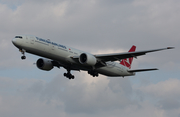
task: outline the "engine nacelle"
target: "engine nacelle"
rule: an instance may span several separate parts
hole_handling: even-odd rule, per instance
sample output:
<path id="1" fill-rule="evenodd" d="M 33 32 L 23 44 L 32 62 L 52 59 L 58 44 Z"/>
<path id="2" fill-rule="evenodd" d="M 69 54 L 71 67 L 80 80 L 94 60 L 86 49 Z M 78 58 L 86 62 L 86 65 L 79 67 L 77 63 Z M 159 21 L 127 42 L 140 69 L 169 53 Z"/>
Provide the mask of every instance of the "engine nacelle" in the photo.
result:
<path id="1" fill-rule="evenodd" d="M 97 62 L 97 60 L 93 55 L 85 53 L 82 53 L 79 58 L 79 62 L 82 64 L 84 64 L 90 66 L 94 66 Z"/>
<path id="2" fill-rule="evenodd" d="M 41 58 L 37 60 L 36 65 L 39 69 L 48 71 L 52 69 L 53 67 L 53 65 L 51 61 L 52 60 L 44 59 Z"/>

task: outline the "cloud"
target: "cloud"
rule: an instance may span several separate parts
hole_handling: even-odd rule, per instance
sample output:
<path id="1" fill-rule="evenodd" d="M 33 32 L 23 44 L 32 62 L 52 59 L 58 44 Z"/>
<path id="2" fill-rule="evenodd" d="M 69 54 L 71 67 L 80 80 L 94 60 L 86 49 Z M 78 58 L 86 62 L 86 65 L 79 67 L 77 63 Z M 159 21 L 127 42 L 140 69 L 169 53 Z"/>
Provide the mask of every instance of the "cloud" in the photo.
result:
<path id="1" fill-rule="evenodd" d="M 178 90 L 180 83 L 179 79 L 170 79 L 166 80 L 162 82 L 160 82 L 156 84 L 152 84 L 148 86 L 142 87 L 141 90 L 143 90 L 143 91 L 148 93 L 148 94 L 161 98 L 166 97 L 168 97 L 166 96 L 171 97 L 171 96 L 179 98 L 180 96 L 180 92 L 179 94 Z"/>
<path id="2" fill-rule="evenodd" d="M 0 94 L 1 115 L 8 117 L 12 115 L 17 116 L 45 116 L 69 116 L 67 117 L 76 116 L 108 116 L 113 115 L 114 117 L 126 115 L 127 117 L 144 115 L 151 116 L 161 116 L 165 117 L 171 114 L 174 116 L 180 114 L 178 111 L 180 108 L 178 100 L 180 98 L 173 94 L 169 97 L 169 93 L 164 93 L 160 96 L 155 92 L 169 92 L 175 89 L 168 90 L 162 86 L 166 84 L 173 84 L 173 81 L 180 81 L 176 79 L 171 79 L 157 83 L 154 87 L 158 90 L 149 89 L 152 85 L 151 83 L 145 87 L 139 87 L 137 88 L 133 87 L 129 79 L 124 78 L 108 78 L 101 76 L 98 78 L 93 78 L 89 76 L 83 72 L 81 75 L 76 74 L 76 80 L 71 80 L 67 79 L 58 75 L 49 82 L 43 80 L 29 79 L 20 79 L 19 81 L 13 80 L 10 78 L 1 78 L 1 82 L 7 86 L 3 87 L 6 91 L 6 95 L 2 94 L 5 93 L 1 91 Z M 142 94 L 140 94 L 144 99 L 140 100 L 136 93 L 134 93 L 141 90 Z M 19 90 L 7 91 L 8 88 L 14 88 Z M 159 101 L 153 104 L 151 100 L 157 100 L 157 96 Z M 146 115 L 149 111 L 152 115 Z M 174 87 L 178 88 L 179 84 Z M 11 113 L 7 113 L 10 111 L 11 109 Z"/>
<path id="3" fill-rule="evenodd" d="M 108 7 L 100 5 L 98 2 L 88 1 L 61 1 L 55 4 L 53 3 L 57 1 L 55 1 L 38 4 L 34 1 L 29 3 L 25 2 L 19 6 L 17 8 L 14 12 L 6 7 L 5 11 L 9 11 L 5 16 L 3 21 L 5 25 L 11 32 L 30 34 L 40 36 L 44 38 L 49 38 L 58 41 L 60 41 L 65 44 L 69 44 L 71 46 L 77 47 L 81 45 L 80 49 L 87 47 L 88 44 L 94 45 L 95 49 L 99 48 L 103 49 L 104 47 L 109 48 L 113 47 L 116 49 L 120 47 L 126 48 L 134 44 L 145 48 L 145 45 L 151 44 L 152 48 L 160 46 L 160 44 L 156 42 L 164 40 L 162 47 L 171 43 L 171 45 L 177 44 L 166 40 L 170 38 L 179 43 L 178 38 L 178 33 L 173 32 L 178 28 L 179 17 L 176 16 L 178 7 L 174 7 L 169 10 L 166 6 L 170 2 L 163 2 L 163 4 L 160 8 L 160 10 L 153 9 L 153 5 L 157 2 L 154 1 L 149 4 L 148 3 L 136 0 L 126 4 L 123 4 L 116 2 L 116 6 L 110 5 Z M 153 13 L 157 13 L 155 17 L 153 17 Z M 158 1 L 156 5 L 161 5 Z M 99 3 L 107 3 L 102 1 Z M 166 16 L 167 14 L 173 17 Z M 173 7 L 174 2 L 172 2 Z M 174 38 L 175 34 L 177 36 Z M 91 49 L 86 49 L 91 51 Z M 8 19 L 7 21 L 4 19 Z"/>
<path id="4" fill-rule="evenodd" d="M 174 99 L 170 98 L 166 97 L 168 98 L 163 99 L 159 101 L 158 102 L 157 106 L 160 108 L 164 109 L 165 110 L 171 110 L 180 108 L 180 103 L 178 99 Z"/>
<path id="5" fill-rule="evenodd" d="M 74 81 L 70 81 L 69 83 L 68 79 L 64 78 L 60 79 L 59 76 L 53 79 L 51 82 L 44 85 L 40 82 L 38 82 L 30 87 L 27 91 L 33 93 L 31 94 L 39 95 L 42 99 L 43 100 L 48 100 L 51 104 L 51 100 L 55 99 L 58 100 L 60 99 L 64 104 L 64 108 L 67 113 L 74 113 L 76 114 L 81 113 L 85 113 L 94 114 L 100 111 L 101 110 L 109 110 L 109 106 L 111 111 L 113 109 L 123 108 L 127 106 L 127 104 L 131 104 L 130 96 L 132 92 L 130 91 L 132 90 L 129 81 L 126 79 L 120 81 L 122 82 L 114 82 L 120 79 L 112 79 L 113 81 L 112 80 L 102 76 L 98 79 L 95 79 L 85 73 L 81 73 L 82 76 L 76 75 L 76 80 Z M 93 79 L 94 80 L 89 80 L 89 78 Z M 125 84 L 123 85 L 120 84 Z"/>
<path id="6" fill-rule="evenodd" d="M 176 115 L 180 114 L 179 112 L 175 114 L 174 112 L 177 112 L 175 111 L 180 110 L 180 103 L 179 101 L 180 95 L 178 90 L 180 85 L 180 80 L 178 79 L 169 79 L 164 81 L 163 81 L 156 84 L 150 84 L 146 86 L 139 87 L 139 91 L 142 93 L 143 91 L 144 95 L 142 96 L 146 96 L 151 99 L 152 103 L 154 103 L 154 107 L 155 106 L 158 108 L 167 111 L 164 113 L 168 116 L 172 114 L 174 116 L 178 116 Z"/>

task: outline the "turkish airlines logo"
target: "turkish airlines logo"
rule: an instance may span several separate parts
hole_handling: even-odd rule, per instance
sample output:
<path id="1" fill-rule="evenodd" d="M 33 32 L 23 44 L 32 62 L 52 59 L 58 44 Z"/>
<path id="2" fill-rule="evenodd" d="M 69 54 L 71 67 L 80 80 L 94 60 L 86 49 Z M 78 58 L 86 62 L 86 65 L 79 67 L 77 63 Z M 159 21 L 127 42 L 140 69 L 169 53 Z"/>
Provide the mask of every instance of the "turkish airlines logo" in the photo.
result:
<path id="1" fill-rule="evenodd" d="M 126 58 L 128 59 L 123 59 L 120 64 L 122 64 L 124 66 L 128 67 L 130 70 L 132 61 L 133 58 Z"/>
<path id="2" fill-rule="evenodd" d="M 120 64 L 129 68 L 130 69 L 131 69 L 131 65 L 133 60 L 133 57 L 129 58 L 127 58 L 122 60 L 120 63 Z M 137 47 L 133 45 L 129 51 L 127 52 L 134 52 L 136 48 Z"/>
<path id="3" fill-rule="evenodd" d="M 130 60 L 128 59 L 125 60 L 126 62 L 127 63 L 130 65 Z"/>

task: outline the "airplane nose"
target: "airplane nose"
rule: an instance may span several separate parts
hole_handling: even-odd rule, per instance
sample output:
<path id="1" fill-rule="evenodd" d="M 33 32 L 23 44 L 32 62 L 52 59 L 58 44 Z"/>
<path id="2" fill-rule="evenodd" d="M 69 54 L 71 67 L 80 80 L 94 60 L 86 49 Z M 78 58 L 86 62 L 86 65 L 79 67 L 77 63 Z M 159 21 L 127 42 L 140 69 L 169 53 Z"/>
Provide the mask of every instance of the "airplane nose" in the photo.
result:
<path id="1" fill-rule="evenodd" d="M 16 38 L 12 39 L 12 42 L 15 46 L 16 44 L 16 39 L 14 39 Z"/>

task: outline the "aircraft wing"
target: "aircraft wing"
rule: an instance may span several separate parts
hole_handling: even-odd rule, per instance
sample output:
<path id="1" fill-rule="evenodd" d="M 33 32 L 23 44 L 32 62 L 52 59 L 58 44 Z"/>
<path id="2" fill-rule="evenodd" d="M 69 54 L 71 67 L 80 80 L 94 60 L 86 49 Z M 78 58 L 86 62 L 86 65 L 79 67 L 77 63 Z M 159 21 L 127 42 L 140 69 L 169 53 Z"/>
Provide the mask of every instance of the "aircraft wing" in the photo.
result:
<path id="1" fill-rule="evenodd" d="M 141 51 L 129 52 L 121 53 L 107 54 L 102 54 L 94 55 L 96 58 L 104 62 L 109 61 L 115 61 L 124 59 L 134 57 L 136 58 L 138 56 L 145 55 L 147 53 L 158 51 L 169 49 L 173 49 L 175 47 L 168 47 L 166 48 L 157 49 L 149 50 Z"/>

